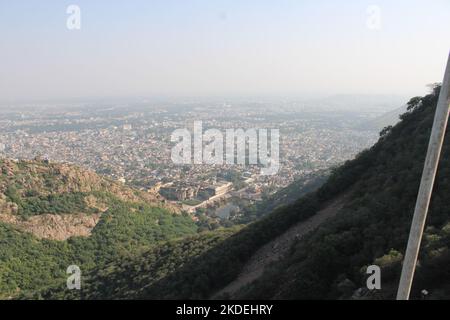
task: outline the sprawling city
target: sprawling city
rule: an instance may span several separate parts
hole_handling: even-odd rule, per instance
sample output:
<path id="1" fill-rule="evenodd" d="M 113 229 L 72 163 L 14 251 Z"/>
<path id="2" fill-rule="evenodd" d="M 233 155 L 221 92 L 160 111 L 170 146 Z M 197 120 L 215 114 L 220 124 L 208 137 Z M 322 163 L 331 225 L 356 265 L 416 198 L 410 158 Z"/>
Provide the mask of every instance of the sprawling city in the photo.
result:
<path id="1" fill-rule="evenodd" d="M 254 202 L 270 195 L 300 179 L 311 178 L 351 158 L 374 143 L 378 137 L 378 126 L 363 126 L 394 108 L 398 99 L 386 98 L 379 105 L 363 112 L 342 109 L 331 113 L 324 107 L 313 108 L 298 102 L 192 102 L 166 103 L 136 102 L 126 105 L 103 104 L 100 108 L 94 104 L 67 106 L 25 106 L 3 116 L 0 148 L 2 156 L 18 160 L 37 159 L 75 164 L 84 167 L 128 185 L 150 192 L 158 192 L 165 198 L 193 215 L 207 211 L 209 215 L 228 218 L 230 209 L 240 209 L 234 203 L 236 198 Z M 179 128 L 192 128 L 194 121 L 202 120 L 204 130 L 214 128 L 224 132 L 228 129 L 275 128 L 280 130 L 280 167 L 276 175 L 261 175 L 258 165 L 212 164 L 176 164 L 171 159 L 171 134 Z M 239 201 L 241 206 L 247 202 Z"/>

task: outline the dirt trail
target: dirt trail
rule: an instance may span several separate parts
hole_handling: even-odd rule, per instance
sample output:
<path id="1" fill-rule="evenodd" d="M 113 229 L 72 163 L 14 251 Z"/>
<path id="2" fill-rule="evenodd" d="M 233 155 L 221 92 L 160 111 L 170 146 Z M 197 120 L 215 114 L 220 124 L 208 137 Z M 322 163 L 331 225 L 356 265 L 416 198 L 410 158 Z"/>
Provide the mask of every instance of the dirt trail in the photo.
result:
<path id="1" fill-rule="evenodd" d="M 348 197 L 349 193 L 347 193 L 326 204 L 324 208 L 319 211 L 313 216 L 306 220 L 298 223 L 276 238 L 263 246 L 254 253 L 244 266 L 239 276 L 225 287 L 213 295 L 211 299 L 215 299 L 225 294 L 231 297 L 242 287 L 252 282 L 261 276 L 265 267 L 271 263 L 280 259 L 291 247 L 295 240 L 301 238 L 311 231 L 315 229 L 326 220 L 336 215 L 343 206 Z"/>

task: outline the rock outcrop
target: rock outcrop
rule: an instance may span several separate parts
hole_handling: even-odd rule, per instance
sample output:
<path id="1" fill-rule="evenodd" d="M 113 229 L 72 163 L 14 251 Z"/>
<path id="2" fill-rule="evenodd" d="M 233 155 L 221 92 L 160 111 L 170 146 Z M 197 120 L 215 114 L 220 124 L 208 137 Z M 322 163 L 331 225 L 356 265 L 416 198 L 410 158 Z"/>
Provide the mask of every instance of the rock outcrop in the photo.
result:
<path id="1" fill-rule="evenodd" d="M 21 219 L 15 215 L 0 213 L 0 221 L 10 224 L 25 232 L 30 232 L 40 239 L 44 238 L 54 240 L 65 240 L 74 236 L 89 236 L 92 230 L 97 224 L 100 219 L 101 214 L 82 214 L 84 213 L 59 215 L 51 214 L 45 214 L 32 217 L 26 220 Z"/>

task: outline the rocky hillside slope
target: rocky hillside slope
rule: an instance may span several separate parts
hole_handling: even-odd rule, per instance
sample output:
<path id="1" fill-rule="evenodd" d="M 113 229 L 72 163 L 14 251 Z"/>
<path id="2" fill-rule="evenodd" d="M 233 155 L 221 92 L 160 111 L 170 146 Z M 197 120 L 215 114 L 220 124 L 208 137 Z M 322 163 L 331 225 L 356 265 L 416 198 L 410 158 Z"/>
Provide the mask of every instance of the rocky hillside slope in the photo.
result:
<path id="1" fill-rule="evenodd" d="M 0 159 L 0 222 L 4 222 L 15 226 L 22 230 L 30 232 L 40 238 L 63 240 L 73 236 L 88 236 L 100 219 L 101 214 L 108 209 L 110 199 L 113 198 L 121 201 L 134 203 L 141 202 L 151 205 L 163 207 L 173 212 L 179 211 L 176 207 L 166 204 L 158 194 L 143 192 L 129 188 L 122 184 L 100 176 L 92 172 L 73 165 L 53 163 L 39 160 L 27 161 L 15 161 L 7 159 Z"/>
<path id="2" fill-rule="evenodd" d="M 4 159 L 0 161 L 0 298 L 13 298 L 28 292 L 35 292 L 53 284 L 65 281 L 67 267 L 74 264 L 79 266 L 84 272 L 99 267 L 119 257 L 134 254 L 164 241 L 196 234 L 198 227 L 191 217 L 181 212 L 177 208 L 166 203 L 160 196 L 130 188 L 124 185 L 78 167 L 66 164 L 49 163 L 45 161 L 15 161 Z"/>

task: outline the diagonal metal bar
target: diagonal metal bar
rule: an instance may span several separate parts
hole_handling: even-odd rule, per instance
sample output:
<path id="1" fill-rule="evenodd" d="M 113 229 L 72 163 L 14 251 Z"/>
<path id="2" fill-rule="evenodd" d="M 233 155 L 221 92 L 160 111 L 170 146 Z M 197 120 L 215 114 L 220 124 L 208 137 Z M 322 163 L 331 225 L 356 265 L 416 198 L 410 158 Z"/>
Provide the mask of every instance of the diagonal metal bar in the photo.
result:
<path id="1" fill-rule="evenodd" d="M 397 300 L 408 300 L 410 293 L 415 270 L 422 237 L 429 206 L 436 174 L 449 116 L 450 106 L 450 53 L 449 55 L 447 65 L 439 97 L 432 129 L 418 195 L 413 218 L 403 265 L 397 296 Z"/>

